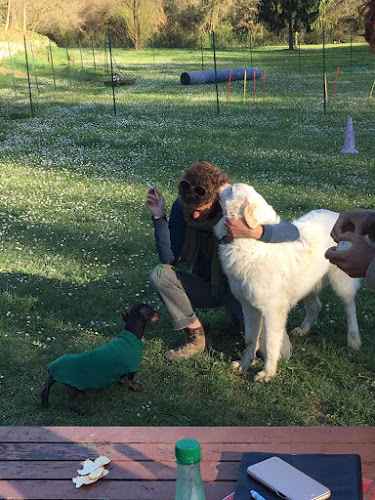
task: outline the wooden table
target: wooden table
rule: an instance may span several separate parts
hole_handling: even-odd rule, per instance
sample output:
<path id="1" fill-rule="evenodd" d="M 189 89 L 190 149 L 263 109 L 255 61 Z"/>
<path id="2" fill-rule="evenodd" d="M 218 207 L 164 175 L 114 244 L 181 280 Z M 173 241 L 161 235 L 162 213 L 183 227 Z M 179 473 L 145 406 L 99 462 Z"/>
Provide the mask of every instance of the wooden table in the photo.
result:
<path id="1" fill-rule="evenodd" d="M 174 500 L 176 469 L 174 459 L 174 445 L 177 440 L 184 437 L 197 438 L 201 443 L 203 456 L 201 466 L 207 500 L 220 500 L 234 490 L 242 453 L 246 451 L 263 451 L 285 453 L 357 453 L 361 455 L 363 476 L 375 479 L 375 427 L 327 428 L 293 427 L 96 427 L 0 427 L 0 499 L 81 499 Z M 94 484 L 76 489 L 72 481 L 82 460 L 89 458 L 93 459 L 102 454 L 111 459 L 108 475 Z"/>

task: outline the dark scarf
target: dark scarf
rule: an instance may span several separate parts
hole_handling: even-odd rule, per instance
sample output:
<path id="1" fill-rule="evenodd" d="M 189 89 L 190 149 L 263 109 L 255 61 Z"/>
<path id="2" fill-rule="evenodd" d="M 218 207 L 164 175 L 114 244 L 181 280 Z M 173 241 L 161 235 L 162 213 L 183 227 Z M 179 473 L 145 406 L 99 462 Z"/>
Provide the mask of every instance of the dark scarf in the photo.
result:
<path id="1" fill-rule="evenodd" d="M 214 226 L 218 223 L 222 216 L 222 211 L 218 202 L 215 202 L 213 209 L 208 218 L 202 221 L 193 218 L 184 206 L 184 216 L 186 223 L 186 229 L 184 243 L 179 264 L 176 269 L 183 270 L 190 272 L 200 252 L 212 255 L 211 272 L 211 282 L 213 294 L 216 295 L 220 292 L 225 291 L 227 284 L 226 278 L 222 270 L 218 252 L 218 241 L 213 232 Z M 202 236 L 206 233 L 205 237 Z"/>

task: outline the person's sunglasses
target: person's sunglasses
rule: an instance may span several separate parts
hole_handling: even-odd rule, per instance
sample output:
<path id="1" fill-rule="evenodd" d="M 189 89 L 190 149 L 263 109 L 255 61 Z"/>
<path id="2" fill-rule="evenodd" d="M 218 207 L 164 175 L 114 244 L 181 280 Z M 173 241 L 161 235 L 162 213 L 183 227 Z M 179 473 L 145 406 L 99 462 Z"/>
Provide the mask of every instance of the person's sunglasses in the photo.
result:
<path id="1" fill-rule="evenodd" d="M 185 180 L 181 180 L 179 184 L 179 188 L 183 191 L 187 191 L 193 189 L 198 196 L 203 196 L 206 194 L 206 190 L 204 187 L 200 186 L 193 186 L 189 181 Z"/>

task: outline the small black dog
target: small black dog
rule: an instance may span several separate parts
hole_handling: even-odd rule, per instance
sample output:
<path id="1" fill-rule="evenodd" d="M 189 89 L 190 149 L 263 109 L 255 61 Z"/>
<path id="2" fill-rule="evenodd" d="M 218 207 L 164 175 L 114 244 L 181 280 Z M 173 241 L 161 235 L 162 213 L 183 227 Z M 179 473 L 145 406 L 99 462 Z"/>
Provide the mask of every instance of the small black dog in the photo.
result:
<path id="1" fill-rule="evenodd" d="M 79 392 L 89 389 L 105 388 L 117 382 L 122 382 L 127 375 L 128 385 L 131 390 L 138 392 L 140 388 L 134 383 L 134 377 L 140 365 L 144 346 L 142 339 L 146 326 L 160 318 L 160 313 L 147 304 L 139 303 L 132 306 L 121 314 L 125 322 L 125 331 L 112 341 L 96 349 L 78 354 L 72 354 L 64 355 L 48 365 L 48 379 L 41 393 L 42 407 L 48 407 L 50 387 L 57 381 L 61 382 L 66 386 L 67 392 L 66 406 L 80 415 L 85 415 L 87 412 L 75 406 L 74 402 Z"/>

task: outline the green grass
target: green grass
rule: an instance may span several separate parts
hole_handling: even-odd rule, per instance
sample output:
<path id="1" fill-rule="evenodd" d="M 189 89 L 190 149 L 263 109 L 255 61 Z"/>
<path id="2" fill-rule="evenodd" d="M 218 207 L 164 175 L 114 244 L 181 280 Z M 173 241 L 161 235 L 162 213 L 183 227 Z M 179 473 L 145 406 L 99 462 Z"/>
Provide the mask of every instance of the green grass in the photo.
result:
<path id="1" fill-rule="evenodd" d="M 326 47 L 327 87 L 331 90 L 337 66 L 341 68 L 332 104 L 323 112 L 322 47 L 311 46 L 292 53 L 281 47 L 260 48 L 253 51 L 253 65 L 267 70 L 267 99 L 262 104 L 263 80 L 257 82 L 257 103 L 253 104 L 253 83 L 248 81 L 247 100 L 243 104 L 243 82 L 232 82 L 230 102 L 226 102 L 227 84 L 219 84 L 220 112 L 217 116 L 215 85 L 179 86 L 180 72 L 201 69 L 200 50 L 115 51 L 116 69 L 137 80 L 134 85 L 116 88 L 117 116 L 113 112 L 112 91 L 102 83 L 106 79 L 104 54 L 98 52 L 94 69 L 91 51 L 84 51 L 84 70 L 77 51 L 68 71 L 65 49 L 54 49 L 56 91 L 50 65 L 42 52 L 35 56 L 39 93 L 36 88 L 35 71 L 31 66 L 31 82 L 35 119 L 31 117 L 23 52 L 1 62 L 0 83 L 0 232 L 0 423 L 8 425 L 375 425 L 374 336 L 374 295 L 363 287 L 358 293 L 357 307 L 363 346 L 359 352 L 350 352 L 346 346 L 346 325 L 341 304 L 328 288 L 320 294 L 323 306 L 318 323 L 308 337 L 293 340 L 294 352 L 290 362 L 280 362 L 277 376 L 270 384 L 252 382 L 259 366 L 245 373 L 234 373 L 229 364 L 243 352 L 243 338 L 228 327 L 224 310 L 205 311 L 202 319 L 210 324 L 215 349 L 177 366 L 165 363 L 163 353 L 181 340 L 181 334 L 172 331 L 169 317 L 148 285 L 148 273 L 157 263 L 151 221 L 144 204 L 148 178 L 164 191 L 168 209 L 176 196 L 176 185 L 182 171 L 194 160 L 208 160 L 226 170 L 234 181 L 246 181 L 255 186 L 285 219 L 294 219 L 309 210 L 322 207 L 334 210 L 374 208 L 375 171 L 374 102 L 368 99 L 374 78 L 375 60 L 365 45 Z M 39 394 L 46 375 L 45 365 L 63 353 L 84 351 L 106 343 L 122 330 L 121 310 L 135 301 L 146 301 L 159 306 L 163 317 L 145 335 L 146 351 L 137 379 L 144 391 L 135 394 L 116 386 L 104 392 L 88 392 L 79 402 L 90 411 L 86 417 L 78 417 L 64 408 L 64 387 L 53 386 L 50 410 L 40 409 Z M 249 66 L 248 50 L 217 50 L 218 68 Z M 348 116 L 353 118 L 358 155 L 341 155 Z M 290 313 L 289 330 L 301 322 L 305 311 L 300 304 Z M 207 49 L 204 54 L 205 69 L 212 68 L 212 56 Z M 344 71 L 353 66 L 368 68 L 360 72 Z M 14 89 L 11 68 L 18 72 Z"/>

